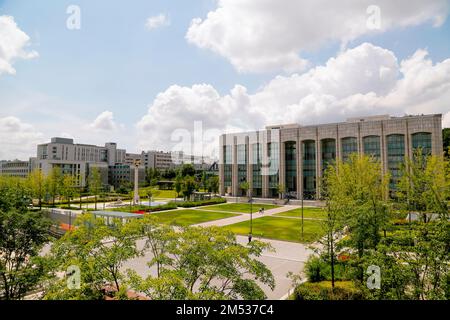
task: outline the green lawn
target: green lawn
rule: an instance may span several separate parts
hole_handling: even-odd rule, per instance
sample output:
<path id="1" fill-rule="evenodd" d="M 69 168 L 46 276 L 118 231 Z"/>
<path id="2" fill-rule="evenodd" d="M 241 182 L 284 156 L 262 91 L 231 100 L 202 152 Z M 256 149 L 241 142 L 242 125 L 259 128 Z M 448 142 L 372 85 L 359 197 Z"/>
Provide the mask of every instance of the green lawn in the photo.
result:
<path id="1" fill-rule="evenodd" d="M 210 221 L 222 219 L 231 217 L 236 216 L 236 214 L 220 212 L 209 212 L 205 211 L 195 210 L 185 209 L 187 210 L 164 211 L 151 214 L 157 217 L 161 223 L 169 224 L 173 224 L 183 226 L 191 225 L 205 222 Z"/>
<path id="2" fill-rule="evenodd" d="M 315 218 L 322 219 L 326 218 L 326 212 L 321 208 L 304 207 L 303 217 L 308 218 Z M 301 218 L 301 208 L 297 209 L 296 209 L 276 214 L 275 216 L 294 217 Z"/>
<path id="3" fill-rule="evenodd" d="M 176 196 L 176 191 L 174 190 L 160 190 L 156 188 L 152 187 L 147 187 L 143 188 L 140 188 L 139 193 L 141 197 L 142 198 L 146 200 L 148 199 L 148 192 L 151 191 L 154 200 L 159 199 L 174 199 Z"/>
<path id="4" fill-rule="evenodd" d="M 250 208 L 251 208 L 250 204 L 246 203 L 227 203 L 225 204 L 216 205 L 210 206 L 206 206 L 201 209 L 203 209 L 207 210 L 224 211 L 235 212 L 246 213 L 250 213 Z M 260 208 L 264 208 L 264 210 L 267 210 L 280 207 L 280 206 L 268 204 L 260 204 L 254 203 L 252 206 L 252 210 L 254 213 L 259 211 Z"/>
<path id="5" fill-rule="evenodd" d="M 299 219 L 283 218 L 270 216 L 253 220 L 253 235 L 256 237 L 260 237 L 279 240 L 298 242 L 302 242 L 306 243 L 315 241 L 323 235 L 322 227 L 319 221 L 308 220 L 304 220 L 304 238 L 301 240 L 301 225 Z M 248 235 L 250 226 L 249 220 L 236 224 L 223 227 L 237 234 Z"/>

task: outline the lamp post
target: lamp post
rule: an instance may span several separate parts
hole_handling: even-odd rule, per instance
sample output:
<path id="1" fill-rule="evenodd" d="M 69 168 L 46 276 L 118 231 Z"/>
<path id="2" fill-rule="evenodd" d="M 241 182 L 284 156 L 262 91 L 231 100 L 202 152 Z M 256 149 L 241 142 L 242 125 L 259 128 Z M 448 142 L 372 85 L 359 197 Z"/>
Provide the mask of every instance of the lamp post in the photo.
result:
<path id="1" fill-rule="evenodd" d="M 302 189 L 301 202 L 301 235 L 303 241 L 304 235 L 304 194 Z"/>
<path id="2" fill-rule="evenodd" d="M 134 191 L 133 204 L 137 206 L 140 204 L 139 192 L 138 181 L 139 183 L 138 175 L 139 171 L 139 167 L 141 163 L 141 160 L 139 159 L 135 159 L 134 162 L 134 170 L 135 168 L 134 175 Z"/>

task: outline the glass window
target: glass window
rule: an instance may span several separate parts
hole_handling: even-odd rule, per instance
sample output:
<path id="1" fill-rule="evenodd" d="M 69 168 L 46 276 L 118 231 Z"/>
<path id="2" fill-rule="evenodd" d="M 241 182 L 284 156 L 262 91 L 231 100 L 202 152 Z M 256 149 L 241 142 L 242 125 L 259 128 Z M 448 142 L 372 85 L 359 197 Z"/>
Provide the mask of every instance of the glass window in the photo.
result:
<path id="1" fill-rule="evenodd" d="M 381 156 L 380 141 L 380 137 L 378 136 L 368 136 L 363 138 L 363 146 L 364 154 L 373 156 L 374 157 L 379 160 Z"/>
<path id="2" fill-rule="evenodd" d="M 347 161 L 352 153 L 357 153 L 358 151 L 357 142 L 357 138 L 355 137 L 347 137 L 341 139 L 341 147 L 342 157 L 342 161 Z"/>

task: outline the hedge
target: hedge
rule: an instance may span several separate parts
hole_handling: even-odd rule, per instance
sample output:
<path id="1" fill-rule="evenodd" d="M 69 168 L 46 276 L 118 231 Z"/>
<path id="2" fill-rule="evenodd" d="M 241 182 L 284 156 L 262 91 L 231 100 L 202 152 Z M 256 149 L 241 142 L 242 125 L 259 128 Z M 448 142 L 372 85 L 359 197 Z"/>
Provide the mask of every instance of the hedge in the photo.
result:
<path id="1" fill-rule="evenodd" d="M 219 198 L 207 199 L 209 200 L 194 201 L 190 201 L 176 202 L 176 205 L 179 207 L 188 208 L 202 206 L 212 205 L 217 204 L 226 203 L 226 199 L 218 197 Z"/>
<path id="2" fill-rule="evenodd" d="M 335 282 L 334 290 L 331 286 L 331 281 L 323 281 L 321 282 L 314 282 L 316 283 L 306 282 L 299 285 L 295 290 L 293 296 L 293 300 L 360 300 L 364 299 L 364 295 L 362 291 L 358 289 L 356 289 L 351 281 Z"/>

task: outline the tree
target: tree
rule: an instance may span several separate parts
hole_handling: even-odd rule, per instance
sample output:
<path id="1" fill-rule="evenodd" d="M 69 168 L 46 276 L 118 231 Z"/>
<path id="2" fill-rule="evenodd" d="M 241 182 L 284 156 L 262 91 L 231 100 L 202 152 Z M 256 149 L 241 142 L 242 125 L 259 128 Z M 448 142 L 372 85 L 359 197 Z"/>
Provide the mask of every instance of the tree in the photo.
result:
<path id="1" fill-rule="evenodd" d="M 249 193 L 248 192 L 250 187 L 249 183 L 245 181 L 240 184 L 240 188 L 243 192 L 244 196 L 249 196 Z"/>
<path id="2" fill-rule="evenodd" d="M 40 213 L 24 211 L 12 210 L 7 212 L 0 211 L 0 297 L 9 300 L 23 298 L 27 293 L 38 285 L 45 277 L 48 271 L 46 267 L 45 260 L 40 257 L 39 253 L 43 246 L 48 240 L 48 229 L 50 225 L 48 220 L 43 217 Z"/>
<path id="3" fill-rule="evenodd" d="M 282 199 L 286 189 L 285 190 L 285 186 L 283 184 L 279 184 L 276 186 L 276 190 L 280 198 L 281 199 Z"/>
<path id="4" fill-rule="evenodd" d="M 52 199 L 52 204 L 54 208 L 55 205 L 55 201 L 56 197 L 60 195 L 62 182 L 62 176 L 61 169 L 58 167 L 53 167 L 50 172 L 47 178 L 47 187 L 49 194 Z"/>
<path id="5" fill-rule="evenodd" d="M 192 194 L 193 194 L 197 187 L 197 184 L 194 177 L 190 176 L 186 176 L 183 180 L 182 191 L 183 197 L 188 200 L 189 200 Z"/>
<path id="6" fill-rule="evenodd" d="M 362 258 L 367 249 L 376 248 L 381 238 L 380 231 L 385 229 L 388 225 L 390 213 L 390 208 L 388 204 L 388 187 L 389 175 L 383 176 L 380 163 L 373 158 L 365 155 L 361 156 L 353 153 L 346 162 L 338 161 L 327 169 L 324 182 L 326 190 L 326 199 L 329 205 L 328 214 L 332 213 L 337 215 L 343 226 L 347 226 L 350 234 L 348 244 L 352 247 L 356 249 L 359 259 Z M 363 269 L 359 267 L 359 278 L 362 282 L 363 276 Z"/>
<path id="7" fill-rule="evenodd" d="M 148 168 L 146 172 L 146 184 L 149 186 L 156 186 L 161 177 L 161 175 L 160 171 L 156 168 Z"/>
<path id="8" fill-rule="evenodd" d="M 437 156 L 429 156 L 427 157 L 423 155 L 421 149 L 415 151 L 412 159 L 407 158 L 401 172 L 401 178 L 398 184 L 398 190 L 397 195 L 404 209 L 409 212 L 417 212 L 424 222 L 429 222 L 429 213 L 437 213 L 444 217 L 448 216 L 447 198 L 449 194 L 450 186 L 450 182 L 448 178 L 449 167 L 449 163 L 442 158 Z"/>
<path id="9" fill-rule="evenodd" d="M 97 198 L 102 187 L 102 181 L 100 169 L 96 167 L 93 167 L 89 174 L 88 184 L 89 192 L 90 194 L 94 195 L 95 206 L 95 210 L 97 210 Z"/>
<path id="10" fill-rule="evenodd" d="M 13 210 L 26 211 L 28 207 L 32 202 L 32 191 L 27 182 L 27 180 L 21 178 L 5 176 L 0 176 L 0 210 L 5 212 Z"/>
<path id="11" fill-rule="evenodd" d="M 38 199 L 38 204 L 41 211 L 42 209 L 42 202 L 44 197 L 46 193 L 46 180 L 44 175 L 41 170 L 37 169 L 31 172 L 28 178 L 28 182 L 30 186 L 32 191 L 33 197 Z"/>
<path id="12" fill-rule="evenodd" d="M 174 185 L 175 190 L 177 194 L 177 198 L 178 197 L 183 188 L 183 178 L 179 173 L 176 177 Z"/>
<path id="13" fill-rule="evenodd" d="M 219 188 L 220 184 L 219 177 L 217 176 L 210 176 L 208 180 L 208 191 L 213 193 L 216 194 L 219 192 Z"/>
<path id="14" fill-rule="evenodd" d="M 203 171 L 201 175 L 201 180 L 200 178 L 201 184 L 201 188 L 204 190 L 202 191 L 206 191 L 208 186 L 207 185 L 208 179 L 207 175 L 205 171 Z"/>
<path id="15" fill-rule="evenodd" d="M 450 158 L 450 128 L 445 128 L 442 130 L 443 138 L 443 147 L 444 155 L 448 158 Z"/>
<path id="16" fill-rule="evenodd" d="M 194 166 L 191 164 L 183 164 L 180 170 L 180 173 L 182 177 L 186 177 L 189 176 L 193 177 L 194 176 L 196 172 Z"/>
<path id="17" fill-rule="evenodd" d="M 234 235 L 219 228 L 204 228 L 186 227 L 177 232 L 173 232 L 169 238 L 159 239 L 160 249 L 164 243 L 164 250 L 157 260 L 161 262 L 158 277 L 149 276 L 143 279 L 133 271 L 129 271 L 130 282 L 132 287 L 139 292 L 143 292 L 153 300 L 192 299 L 201 300 L 224 299 L 266 299 L 266 296 L 256 280 L 274 289 L 274 280 L 271 271 L 261 262 L 256 259 L 263 251 L 270 247 L 266 244 L 254 240 L 246 246 L 238 244 Z M 148 264 L 152 266 L 155 262 Z"/>
<path id="18" fill-rule="evenodd" d="M 121 270 L 124 262 L 138 255 L 135 239 L 132 231 L 128 226 L 124 225 L 120 219 L 115 219 L 109 227 L 102 218 L 96 218 L 90 214 L 86 214 L 77 218 L 75 222 L 76 228 L 67 233 L 53 245 L 49 259 L 54 263 L 56 271 L 64 273 L 71 266 L 77 266 L 82 270 L 79 290 L 68 290 L 65 278 L 57 279 L 46 288 L 44 299 L 71 299 L 86 300 L 103 298 L 105 287 L 112 286 L 117 295 L 121 295 L 126 288 L 124 284 L 125 275 Z"/>
<path id="19" fill-rule="evenodd" d="M 67 174 L 63 176 L 62 180 L 61 193 L 62 195 L 68 203 L 68 207 L 70 208 L 71 203 L 70 205 L 71 199 L 75 193 L 75 179 L 71 174 Z"/>

